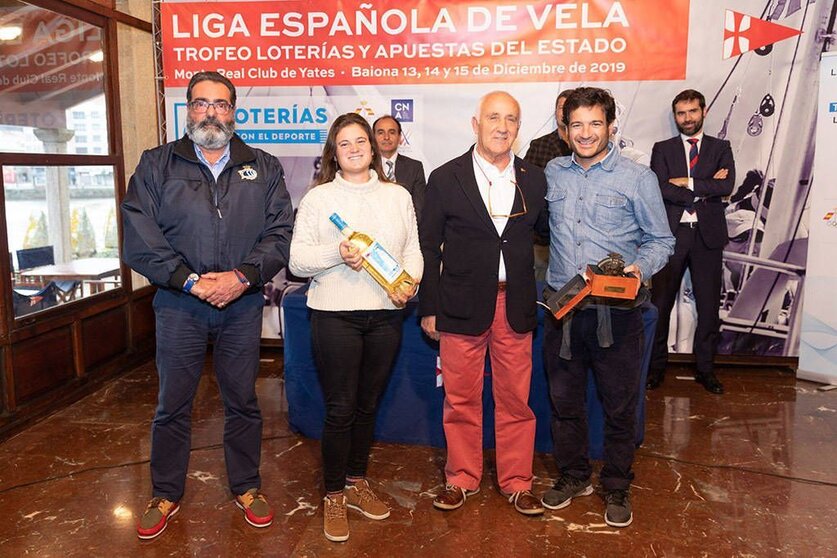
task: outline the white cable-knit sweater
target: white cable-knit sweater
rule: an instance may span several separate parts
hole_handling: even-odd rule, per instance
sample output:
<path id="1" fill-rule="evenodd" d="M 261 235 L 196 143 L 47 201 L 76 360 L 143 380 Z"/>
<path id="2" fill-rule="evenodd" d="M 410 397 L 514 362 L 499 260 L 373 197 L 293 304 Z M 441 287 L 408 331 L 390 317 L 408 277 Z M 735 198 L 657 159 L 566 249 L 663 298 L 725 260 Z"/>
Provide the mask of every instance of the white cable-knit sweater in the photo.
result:
<path id="1" fill-rule="evenodd" d="M 339 245 L 343 236 L 328 216 L 336 212 L 353 230 L 367 234 L 383 245 L 418 282 L 424 269 L 419 243 L 416 219 L 410 192 L 395 183 L 379 182 L 375 170 L 370 170 L 370 180 L 362 184 L 348 182 L 338 174 L 334 181 L 314 187 L 302 198 L 298 211 L 290 251 L 289 268 L 294 275 L 313 278 L 308 293 L 307 305 L 312 309 L 332 311 L 396 309 L 386 292 L 365 270 L 355 271 L 345 264 L 339 253 Z"/>

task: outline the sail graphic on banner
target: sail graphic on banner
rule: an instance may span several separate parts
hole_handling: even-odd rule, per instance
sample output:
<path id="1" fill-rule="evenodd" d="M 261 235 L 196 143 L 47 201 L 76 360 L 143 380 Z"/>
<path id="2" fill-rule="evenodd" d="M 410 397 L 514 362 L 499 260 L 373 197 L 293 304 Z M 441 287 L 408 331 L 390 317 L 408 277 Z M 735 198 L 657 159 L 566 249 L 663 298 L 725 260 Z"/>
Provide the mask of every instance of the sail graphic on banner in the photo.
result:
<path id="1" fill-rule="evenodd" d="M 728 59 L 801 34 L 799 30 L 731 10 L 726 10 L 724 29 L 724 51 L 723 58 Z"/>

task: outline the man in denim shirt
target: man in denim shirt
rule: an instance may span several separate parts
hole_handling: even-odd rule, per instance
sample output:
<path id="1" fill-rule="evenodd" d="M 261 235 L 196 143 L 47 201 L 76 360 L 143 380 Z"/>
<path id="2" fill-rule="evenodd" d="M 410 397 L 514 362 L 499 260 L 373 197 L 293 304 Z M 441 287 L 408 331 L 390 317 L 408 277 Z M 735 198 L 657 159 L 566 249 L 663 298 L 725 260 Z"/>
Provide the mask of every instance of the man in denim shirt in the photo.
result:
<path id="1" fill-rule="evenodd" d="M 651 170 L 624 158 L 609 140 L 615 118 L 615 99 L 604 89 L 585 87 L 576 89 L 565 102 L 563 118 L 567 126 L 572 156 L 554 159 L 546 166 L 550 228 L 550 256 L 547 282 L 556 291 L 575 276 L 613 252 L 619 252 L 628 264 L 624 270 L 646 280 L 664 266 L 675 245 L 655 175 Z M 592 494 L 585 401 L 587 370 L 591 367 L 605 413 L 604 464 L 600 476 L 606 503 L 605 523 L 617 527 L 627 527 L 633 519 L 628 492 L 631 483 L 635 441 L 635 414 L 640 389 L 641 361 L 643 350 L 643 325 L 638 303 L 609 305 L 607 300 L 592 300 L 558 322 L 549 315 L 545 324 L 544 350 L 553 409 L 552 424 L 554 455 L 560 474 L 553 488 L 544 493 L 543 504 L 552 510 L 568 506 L 574 497 Z"/>

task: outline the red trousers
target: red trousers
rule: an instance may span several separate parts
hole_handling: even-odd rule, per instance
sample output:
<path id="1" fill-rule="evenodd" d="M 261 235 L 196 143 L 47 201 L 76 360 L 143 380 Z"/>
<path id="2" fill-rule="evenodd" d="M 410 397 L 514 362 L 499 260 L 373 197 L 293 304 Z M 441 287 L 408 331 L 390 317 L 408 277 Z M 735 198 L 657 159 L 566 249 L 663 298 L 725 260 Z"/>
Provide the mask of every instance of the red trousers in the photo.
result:
<path id="1" fill-rule="evenodd" d="M 490 328 L 480 335 L 463 335 L 442 332 L 440 342 L 441 365 L 445 394 L 443 422 L 447 446 L 446 482 L 468 490 L 475 490 L 480 484 L 483 469 L 482 402 L 486 349 L 491 359 L 493 395 L 495 404 L 495 434 L 498 483 L 502 492 L 509 493 L 531 489 L 536 418 L 528 404 L 532 367 L 532 332 L 516 333 L 507 322 L 505 309 L 506 301 L 505 292 L 501 290 L 497 296 L 495 316 Z"/>

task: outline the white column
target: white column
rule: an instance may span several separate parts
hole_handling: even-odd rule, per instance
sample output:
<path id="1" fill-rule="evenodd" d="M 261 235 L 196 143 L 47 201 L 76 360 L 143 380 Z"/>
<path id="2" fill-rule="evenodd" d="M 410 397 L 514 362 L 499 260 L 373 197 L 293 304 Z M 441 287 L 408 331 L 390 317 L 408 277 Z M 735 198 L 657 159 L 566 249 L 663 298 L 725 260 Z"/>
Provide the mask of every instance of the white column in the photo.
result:
<path id="1" fill-rule="evenodd" d="M 46 193 L 48 232 L 50 243 L 53 244 L 56 263 L 68 262 L 72 257 L 70 226 L 69 179 L 66 167 L 46 167 Z M 67 153 L 67 144 L 74 135 L 74 130 L 59 128 L 36 128 L 33 133 L 44 144 L 44 153 Z"/>

